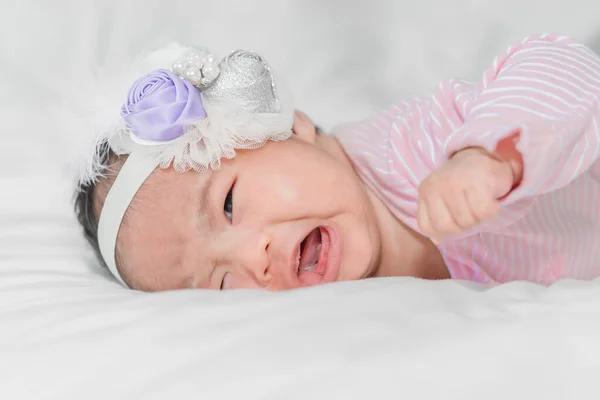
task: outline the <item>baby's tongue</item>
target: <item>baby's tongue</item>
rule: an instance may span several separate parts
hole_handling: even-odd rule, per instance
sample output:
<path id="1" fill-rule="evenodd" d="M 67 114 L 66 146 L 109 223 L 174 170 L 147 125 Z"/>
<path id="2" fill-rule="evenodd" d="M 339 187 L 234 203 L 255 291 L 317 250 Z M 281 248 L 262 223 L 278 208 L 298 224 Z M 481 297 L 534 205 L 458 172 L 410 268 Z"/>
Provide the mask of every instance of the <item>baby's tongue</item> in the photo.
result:
<path id="1" fill-rule="evenodd" d="M 301 255 L 299 267 L 299 272 L 304 272 L 302 269 L 317 263 L 319 257 L 321 244 L 321 235 L 320 230 L 321 229 L 317 228 L 311 232 L 305 240 L 304 246 Z"/>

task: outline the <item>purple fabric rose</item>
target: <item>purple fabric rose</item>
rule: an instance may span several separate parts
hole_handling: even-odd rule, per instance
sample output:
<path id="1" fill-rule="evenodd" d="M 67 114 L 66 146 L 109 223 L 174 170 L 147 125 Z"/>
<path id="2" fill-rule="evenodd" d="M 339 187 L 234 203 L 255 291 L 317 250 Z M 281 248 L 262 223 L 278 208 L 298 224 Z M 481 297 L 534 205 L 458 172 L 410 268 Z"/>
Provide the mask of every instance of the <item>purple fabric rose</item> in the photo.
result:
<path id="1" fill-rule="evenodd" d="M 200 91 L 189 82 L 180 78 L 170 71 L 161 69 L 152 72 L 137 80 L 129 91 L 127 101 L 121 108 L 121 115 L 128 126 L 138 138 L 151 141 L 162 142 L 175 139 L 183 135 L 185 126 L 193 122 L 206 117 L 206 112 L 203 105 Z"/>

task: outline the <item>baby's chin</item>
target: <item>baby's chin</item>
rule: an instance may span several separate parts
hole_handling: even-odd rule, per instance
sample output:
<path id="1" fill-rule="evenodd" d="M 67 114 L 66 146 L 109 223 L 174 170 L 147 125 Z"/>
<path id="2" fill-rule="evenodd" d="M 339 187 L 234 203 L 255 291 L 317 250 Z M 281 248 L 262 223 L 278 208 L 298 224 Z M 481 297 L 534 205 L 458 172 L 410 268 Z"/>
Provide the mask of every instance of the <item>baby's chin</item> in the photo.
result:
<path id="1" fill-rule="evenodd" d="M 377 269 L 373 266 L 366 263 L 346 262 L 347 263 L 342 263 L 337 281 L 349 281 L 366 279 L 374 277 L 376 274 Z"/>

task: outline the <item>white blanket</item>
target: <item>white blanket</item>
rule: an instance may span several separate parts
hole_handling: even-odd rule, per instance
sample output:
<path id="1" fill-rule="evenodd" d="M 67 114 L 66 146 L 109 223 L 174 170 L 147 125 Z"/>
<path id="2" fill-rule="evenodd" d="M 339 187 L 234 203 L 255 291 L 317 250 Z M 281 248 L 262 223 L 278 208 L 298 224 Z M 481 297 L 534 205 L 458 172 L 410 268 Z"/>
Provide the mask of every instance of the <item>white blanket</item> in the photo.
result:
<path id="1" fill-rule="evenodd" d="M 68 76 L 74 86 L 84 70 L 121 58 L 131 58 L 142 47 L 173 39 L 204 44 L 222 55 L 239 46 L 263 53 L 275 68 L 283 72 L 295 93 L 298 106 L 326 128 L 345 120 L 363 117 L 398 98 L 430 89 L 445 76 L 475 77 L 495 54 L 526 34 L 551 31 L 573 36 L 592 44 L 600 44 L 600 4 L 596 0 L 418 1 L 335 1 L 299 0 L 275 1 L 77 0 L 0 1 L 0 399 L 487 399 L 599 399 L 600 387 L 600 282 L 564 281 L 549 288 L 518 282 L 489 290 L 461 282 L 430 282 L 399 278 L 353 282 L 275 294 L 253 291 L 214 292 L 190 291 L 149 294 L 123 290 L 98 266 L 80 234 L 70 206 L 72 190 L 65 176 L 63 144 L 70 140 L 56 127 L 51 105 L 57 103 L 56 83 Z"/>

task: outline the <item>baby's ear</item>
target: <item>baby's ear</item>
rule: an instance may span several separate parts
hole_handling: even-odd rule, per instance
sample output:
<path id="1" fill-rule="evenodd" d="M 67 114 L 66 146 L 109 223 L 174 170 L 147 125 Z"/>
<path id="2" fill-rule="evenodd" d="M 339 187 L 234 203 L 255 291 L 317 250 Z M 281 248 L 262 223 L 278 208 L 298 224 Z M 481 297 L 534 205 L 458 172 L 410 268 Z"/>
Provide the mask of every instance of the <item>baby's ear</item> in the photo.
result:
<path id="1" fill-rule="evenodd" d="M 316 141 L 317 131 L 315 126 L 309 118 L 302 112 L 297 110 L 294 115 L 294 123 L 292 129 L 295 136 L 302 140 L 315 145 Z"/>

